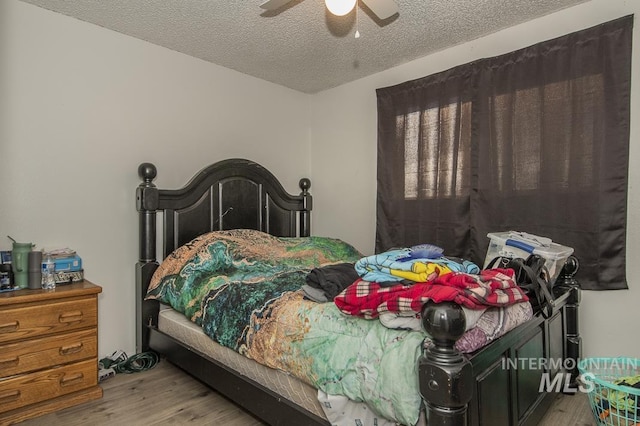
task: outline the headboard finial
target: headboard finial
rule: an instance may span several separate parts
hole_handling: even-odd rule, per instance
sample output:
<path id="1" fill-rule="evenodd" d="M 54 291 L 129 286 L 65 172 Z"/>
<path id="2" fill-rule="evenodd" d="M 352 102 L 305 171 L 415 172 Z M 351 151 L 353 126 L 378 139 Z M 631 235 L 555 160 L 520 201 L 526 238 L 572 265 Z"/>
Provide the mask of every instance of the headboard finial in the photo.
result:
<path id="1" fill-rule="evenodd" d="M 143 179 L 145 184 L 149 185 L 156 178 L 157 174 L 157 170 L 155 165 L 151 163 L 141 163 L 138 168 L 138 175 Z"/>
<path id="2" fill-rule="evenodd" d="M 307 193 L 309 190 L 311 186 L 311 182 L 310 179 L 306 178 L 302 178 L 299 182 L 299 187 L 302 189 L 303 193 Z"/>

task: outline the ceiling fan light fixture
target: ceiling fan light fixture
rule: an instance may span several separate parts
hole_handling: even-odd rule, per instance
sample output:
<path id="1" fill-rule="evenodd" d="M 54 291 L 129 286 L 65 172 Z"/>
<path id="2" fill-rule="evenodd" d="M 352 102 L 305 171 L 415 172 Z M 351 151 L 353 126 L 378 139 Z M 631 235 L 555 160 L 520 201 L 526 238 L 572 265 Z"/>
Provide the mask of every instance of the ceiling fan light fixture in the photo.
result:
<path id="1" fill-rule="evenodd" d="M 353 9 L 355 5 L 357 0 L 325 0 L 326 7 L 331 13 L 337 16 L 343 16 L 349 13 Z"/>

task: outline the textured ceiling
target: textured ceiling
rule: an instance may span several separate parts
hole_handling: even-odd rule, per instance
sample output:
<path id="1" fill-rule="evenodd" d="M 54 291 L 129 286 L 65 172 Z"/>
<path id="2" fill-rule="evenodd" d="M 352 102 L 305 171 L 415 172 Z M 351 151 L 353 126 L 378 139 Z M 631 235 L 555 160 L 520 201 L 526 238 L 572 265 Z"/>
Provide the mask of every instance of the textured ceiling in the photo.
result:
<path id="1" fill-rule="evenodd" d="M 306 93 L 316 93 L 410 61 L 429 54 L 585 1 L 581 0 L 396 0 L 400 12 L 384 21 L 377 20 L 363 4 L 344 17 L 336 17 L 327 13 L 323 0 L 295 0 L 271 13 L 259 8 L 261 0 L 22 0 L 49 10 L 73 17 L 253 76 Z M 357 28 L 360 38 L 353 37 Z"/>

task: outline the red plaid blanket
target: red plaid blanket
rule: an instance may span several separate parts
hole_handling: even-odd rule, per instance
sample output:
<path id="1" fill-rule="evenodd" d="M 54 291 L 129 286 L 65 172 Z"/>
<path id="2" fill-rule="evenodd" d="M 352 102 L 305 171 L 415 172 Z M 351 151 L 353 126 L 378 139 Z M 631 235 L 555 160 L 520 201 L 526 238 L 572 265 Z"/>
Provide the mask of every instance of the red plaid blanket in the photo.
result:
<path id="1" fill-rule="evenodd" d="M 438 277 L 434 281 L 409 285 L 398 284 L 384 287 L 377 283 L 359 279 L 334 298 L 334 302 L 341 311 L 347 314 L 371 319 L 376 318 L 382 312 L 405 313 L 420 313 L 423 305 L 430 299 L 437 303 L 451 301 L 472 309 L 480 309 L 492 306 L 506 306 L 516 303 L 528 301 L 528 297 L 513 279 L 513 269 L 489 269 L 479 272 L 481 274 L 451 273 Z"/>

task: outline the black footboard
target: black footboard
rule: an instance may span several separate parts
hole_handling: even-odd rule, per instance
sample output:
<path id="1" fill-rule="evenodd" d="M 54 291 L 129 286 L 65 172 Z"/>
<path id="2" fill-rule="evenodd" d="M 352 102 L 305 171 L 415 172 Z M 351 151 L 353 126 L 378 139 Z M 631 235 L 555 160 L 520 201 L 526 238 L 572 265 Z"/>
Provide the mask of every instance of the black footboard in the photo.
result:
<path id="1" fill-rule="evenodd" d="M 454 347 L 456 341 L 465 331 L 465 322 L 462 310 L 458 305 L 451 303 L 426 303 L 422 311 L 423 328 L 432 336 L 433 345 L 425 349 L 419 363 L 420 389 L 425 405 L 428 426 L 506 425 L 536 425 L 544 415 L 558 392 L 575 393 L 575 383 L 578 375 L 577 362 L 581 355 L 581 341 L 578 322 L 578 308 L 580 300 L 580 288 L 574 277 L 578 268 L 577 258 L 570 257 L 555 285 L 556 304 L 552 314 L 547 320 L 538 314 L 530 321 L 518 327 L 470 356 L 462 356 Z"/>

